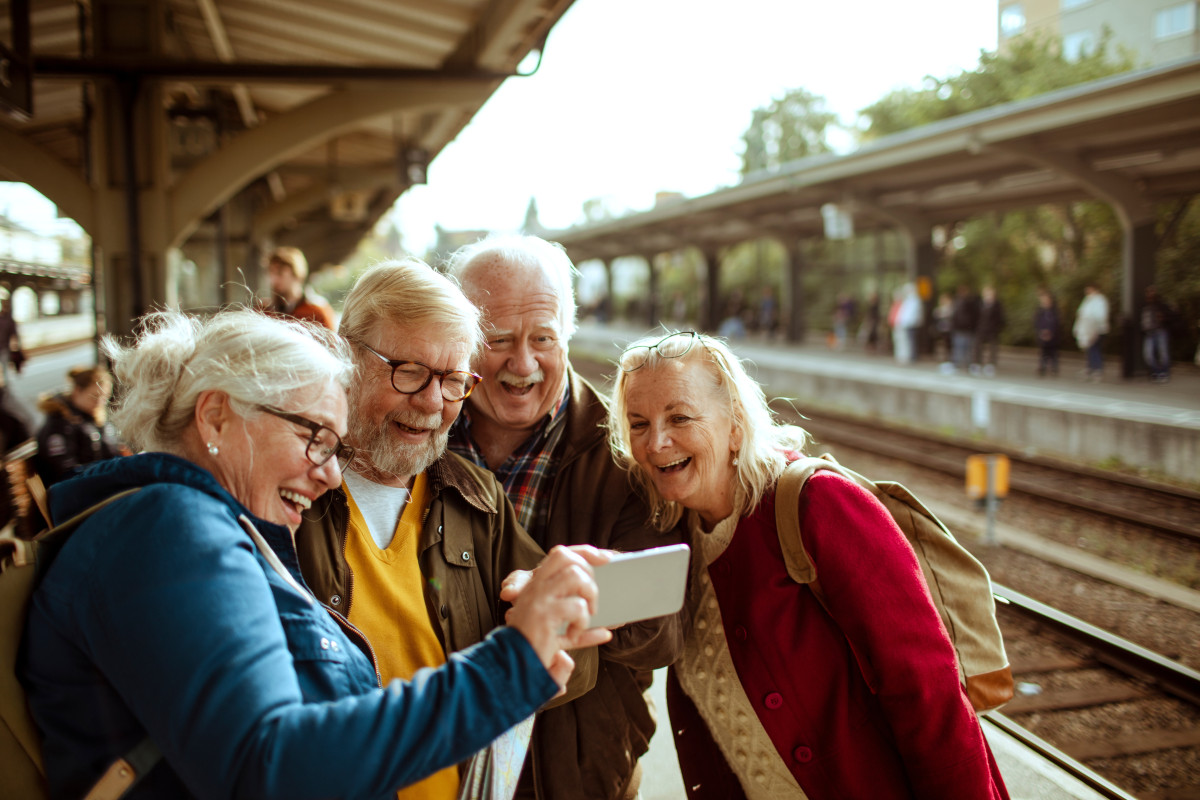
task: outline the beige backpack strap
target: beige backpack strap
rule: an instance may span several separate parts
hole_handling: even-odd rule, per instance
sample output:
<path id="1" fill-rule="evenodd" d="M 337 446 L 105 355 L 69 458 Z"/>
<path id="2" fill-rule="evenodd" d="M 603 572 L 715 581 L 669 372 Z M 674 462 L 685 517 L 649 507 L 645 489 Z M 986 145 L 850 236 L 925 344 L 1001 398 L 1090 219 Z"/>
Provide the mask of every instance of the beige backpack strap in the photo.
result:
<path id="1" fill-rule="evenodd" d="M 816 570 L 804 548 L 800 534 L 798 502 L 805 483 L 819 469 L 839 470 L 839 465 L 830 457 L 803 457 L 789 463 L 780 476 L 776 484 L 775 501 L 776 526 L 786 567 L 790 577 L 798 583 L 811 585 L 816 579 Z"/>
<path id="2" fill-rule="evenodd" d="M 49 524 L 51 519 L 48 502 L 48 493 L 43 481 L 40 476 L 35 473 L 26 479 L 25 483 L 30 496 L 46 523 Z"/>

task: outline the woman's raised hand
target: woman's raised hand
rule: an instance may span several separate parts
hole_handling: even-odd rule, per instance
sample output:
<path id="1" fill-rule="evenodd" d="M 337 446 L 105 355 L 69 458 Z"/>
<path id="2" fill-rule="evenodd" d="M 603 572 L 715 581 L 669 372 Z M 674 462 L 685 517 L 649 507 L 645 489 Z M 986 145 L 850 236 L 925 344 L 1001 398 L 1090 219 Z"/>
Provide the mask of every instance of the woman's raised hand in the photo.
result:
<path id="1" fill-rule="evenodd" d="M 592 566 L 608 562 L 608 553 L 585 545 L 569 547 L 555 546 L 535 570 L 513 572 L 502 583 L 501 599 L 514 602 L 506 617 L 507 623 L 521 632 L 534 648 L 543 664 L 560 687 L 564 687 L 575 663 L 564 651 L 603 644 L 611 639 L 611 632 L 604 628 L 589 629 L 590 615 L 595 612 L 598 591 L 593 577 Z"/>

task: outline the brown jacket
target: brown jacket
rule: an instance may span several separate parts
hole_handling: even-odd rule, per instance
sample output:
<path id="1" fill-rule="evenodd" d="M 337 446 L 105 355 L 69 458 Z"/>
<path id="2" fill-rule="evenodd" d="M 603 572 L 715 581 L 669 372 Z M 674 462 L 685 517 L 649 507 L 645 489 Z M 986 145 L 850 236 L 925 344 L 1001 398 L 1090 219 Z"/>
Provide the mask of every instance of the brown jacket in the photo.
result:
<path id="1" fill-rule="evenodd" d="M 595 689 L 572 702 L 540 712 L 534 729 L 533 770 L 539 800 L 612 800 L 623 796 L 639 757 L 645 753 L 655 729 L 655 717 L 642 693 L 651 683 L 651 670 L 671 664 L 683 649 L 683 633 L 677 616 L 628 625 L 614 631 L 614 640 L 601 648 Z M 546 549 L 559 544 L 590 544 L 623 552 L 682 542 L 682 528 L 665 534 L 650 530 L 647 504 L 632 488 L 628 475 L 613 462 L 605 436 L 606 402 L 583 378 L 570 371 L 571 391 L 557 471 L 551 480 Z M 520 796 L 529 796 L 529 787 L 522 784 Z"/>
<path id="2" fill-rule="evenodd" d="M 431 500 L 421 531 L 418 560 L 424 579 L 424 599 L 435 630 L 446 653 L 464 649 L 482 640 L 490 630 L 502 624 L 507 604 L 499 601 L 500 583 L 513 570 L 534 568 L 545 554 L 517 522 L 514 511 L 494 475 L 449 452 L 432 465 L 427 472 Z M 344 490 L 340 489 L 323 494 L 306 513 L 295 537 L 302 575 L 318 599 L 348 618 L 355 584 L 344 553 L 350 515 Z M 566 696 L 553 702 L 562 702 L 590 690 L 595 680 L 597 659 L 594 649 L 571 652 L 576 664 Z"/>

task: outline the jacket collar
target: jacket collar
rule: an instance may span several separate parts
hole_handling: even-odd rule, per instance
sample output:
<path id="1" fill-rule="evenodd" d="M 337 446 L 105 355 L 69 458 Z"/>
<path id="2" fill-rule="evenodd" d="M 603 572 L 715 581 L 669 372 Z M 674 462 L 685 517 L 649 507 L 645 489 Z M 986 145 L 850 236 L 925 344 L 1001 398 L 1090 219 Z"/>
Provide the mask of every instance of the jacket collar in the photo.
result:
<path id="1" fill-rule="evenodd" d="M 568 403 L 565 433 L 562 444 L 562 460 L 560 465 L 568 463 L 595 446 L 596 442 L 607 437 L 606 423 L 608 412 L 608 401 L 588 382 L 568 365 L 568 378 L 570 394 Z"/>
<path id="2" fill-rule="evenodd" d="M 444 490 L 451 489 L 456 490 L 472 507 L 489 514 L 495 514 L 498 510 L 489 496 L 483 493 L 479 483 L 472 475 L 468 469 L 466 460 L 455 454 L 446 451 L 427 471 L 431 495 L 435 496 Z"/>
<path id="3" fill-rule="evenodd" d="M 276 524 L 256 516 L 222 486 L 212 473 L 188 459 L 164 452 L 149 452 L 125 457 L 102 460 L 91 465 L 80 475 L 52 486 L 49 491 L 52 516 L 57 520 L 64 520 L 112 495 L 129 488 L 165 484 L 182 485 L 208 494 L 228 507 L 234 517 L 246 515 L 260 531 L 272 541 L 291 541 L 291 535 L 286 526 Z"/>
<path id="4" fill-rule="evenodd" d="M 57 414 L 63 417 L 73 424 L 79 424 L 85 421 L 93 421 L 91 417 L 73 405 L 68 394 L 60 393 L 42 397 L 38 403 L 38 409 L 47 415 Z"/>

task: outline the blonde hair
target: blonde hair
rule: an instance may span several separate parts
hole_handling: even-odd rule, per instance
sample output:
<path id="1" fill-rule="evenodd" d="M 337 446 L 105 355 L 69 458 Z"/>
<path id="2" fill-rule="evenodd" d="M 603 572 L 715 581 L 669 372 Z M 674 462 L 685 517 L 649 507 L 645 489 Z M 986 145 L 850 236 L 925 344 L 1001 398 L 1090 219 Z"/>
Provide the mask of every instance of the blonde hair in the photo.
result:
<path id="1" fill-rule="evenodd" d="M 734 469 L 739 491 L 736 495 L 745 499 L 743 507 L 733 509 L 738 516 L 743 516 L 757 506 L 767 492 L 771 490 L 788 462 L 790 453 L 802 453 L 809 442 L 809 433 L 802 428 L 780 422 L 769 407 L 761 385 L 748 374 L 743 363 L 722 340 L 697 332 L 695 342 L 687 352 L 675 358 L 701 362 L 718 385 L 718 395 L 726 401 L 735 432 L 740 436 L 741 443 Z M 618 366 L 608 420 L 609 443 L 616 461 L 628 470 L 653 511 L 650 525 L 661 531 L 668 530 L 678 522 L 685 510 L 678 502 L 664 500 L 655 488 L 649 475 L 637 462 L 632 453 L 626 395 L 629 374 Z M 655 370 L 665 359 L 657 349 L 650 349 L 640 370 Z M 673 332 L 639 339 L 628 347 L 651 347 Z"/>
<path id="2" fill-rule="evenodd" d="M 347 346 L 333 333 L 308 323 L 278 318 L 247 309 L 231 309 L 204 319 L 173 310 L 154 312 L 142 318 L 136 342 L 128 348 L 107 335 L 100 346 L 111 360 L 118 383 L 118 397 L 109 417 L 135 451 L 150 450 L 180 453 L 183 434 L 193 422 L 198 395 L 215 389 L 228 395 L 233 409 L 246 419 L 257 415 L 260 403 L 300 413 L 307 409 L 294 407 L 294 396 L 301 391 L 333 384 L 347 389 L 353 369 Z"/>
<path id="3" fill-rule="evenodd" d="M 364 343 L 379 324 L 420 325 L 450 341 L 467 342 L 469 357 L 474 358 L 483 347 L 484 340 L 480 322 L 480 313 L 453 280 L 438 272 L 421 260 L 412 257 L 378 263 L 360 276 L 345 299 L 339 331 L 347 339 Z"/>

